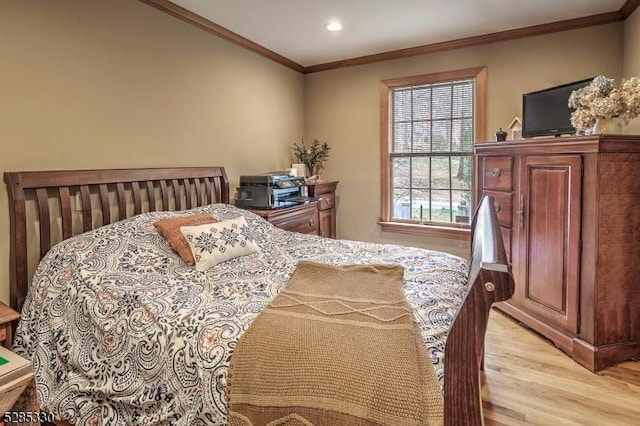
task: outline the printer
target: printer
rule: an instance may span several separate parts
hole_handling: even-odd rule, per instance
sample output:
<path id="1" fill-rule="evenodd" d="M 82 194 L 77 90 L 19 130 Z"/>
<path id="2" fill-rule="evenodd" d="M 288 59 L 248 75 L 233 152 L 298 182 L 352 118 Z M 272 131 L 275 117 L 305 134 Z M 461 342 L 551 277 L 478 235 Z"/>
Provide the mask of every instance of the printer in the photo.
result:
<path id="1" fill-rule="evenodd" d="M 304 177 L 294 176 L 287 175 L 287 172 L 271 172 L 257 175 L 244 175 L 240 176 L 240 183 L 237 189 L 235 203 L 237 207 L 244 208 L 273 209 L 292 206 L 307 202 L 305 182 Z"/>

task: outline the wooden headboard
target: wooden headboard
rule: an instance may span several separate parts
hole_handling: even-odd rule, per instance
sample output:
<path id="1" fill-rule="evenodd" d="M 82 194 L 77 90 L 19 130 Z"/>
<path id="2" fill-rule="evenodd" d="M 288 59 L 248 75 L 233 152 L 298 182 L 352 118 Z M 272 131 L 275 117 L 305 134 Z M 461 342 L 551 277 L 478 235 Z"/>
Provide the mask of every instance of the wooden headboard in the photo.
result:
<path id="1" fill-rule="evenodd" d="M 35 232 L 39 238 L 39 260 L 46 254 L 54 243 L 80 233 L 148 211 L 175 211 L 197 207 L 217 202 L 229 203 L 229 183 L 223 167 L 187 167 L 181 168 L 123 169 L 54 171 L 5 172 L 4 177 L 10 202 L 10 305 L 20 312 L 29 288 L 28 255 L 27 244 L 36 237 L 30 234 Z M 28 199 L 35 199 L 35 212 L 38 231 L 27 226 L 27 203 Z M 92 208 L 92 200 L 97 201 L 98 209 Z"/>

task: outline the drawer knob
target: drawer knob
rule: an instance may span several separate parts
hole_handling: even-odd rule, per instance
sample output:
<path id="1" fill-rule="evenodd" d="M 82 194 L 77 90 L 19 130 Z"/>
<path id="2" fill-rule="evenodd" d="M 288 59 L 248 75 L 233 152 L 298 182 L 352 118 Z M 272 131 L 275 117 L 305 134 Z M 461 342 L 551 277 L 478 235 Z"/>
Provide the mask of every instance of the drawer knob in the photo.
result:
<path id="1" fill-rule="evenodd" d="M 500 168 L 493 168 L 491 171 L 491 175 L 496 178 L 500 176 L 502 171 L 501 170 Z"/>
<path id="2" fill-rule="evenodd" d="M 309 225 L 311 228 L 315 227 L 315 223 L 314 219 L 309 219 Z"/>
<path id="3" fill-rule="evenodd" d="M 331 205 L 331 200 L 330 198 L 326 198 L 325 200 L 327 205 Z"/>
<path id="4" fill-rule="evenodd" d="M 494 202 L 494 208 L 496 212 L 499 212 L 501 210 L 501 206 L 499 202 Z"/>

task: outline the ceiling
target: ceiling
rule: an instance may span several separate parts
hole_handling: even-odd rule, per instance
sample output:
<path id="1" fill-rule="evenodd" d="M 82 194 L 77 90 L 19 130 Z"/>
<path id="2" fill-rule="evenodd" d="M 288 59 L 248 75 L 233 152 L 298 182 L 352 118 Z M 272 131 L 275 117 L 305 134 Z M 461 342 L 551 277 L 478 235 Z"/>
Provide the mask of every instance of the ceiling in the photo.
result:
<path id="1" fill-rule="evenodd" d="M 626 0 L 171 0 L 171 2 L 302 66 L 306 67 L 402 49 L 544 24 L 570 19 L 619 11 Z M 337 20 L 344 26 L 342 31 L 333 33 L 326 30 L 323 25 L 332 20 Z"/>

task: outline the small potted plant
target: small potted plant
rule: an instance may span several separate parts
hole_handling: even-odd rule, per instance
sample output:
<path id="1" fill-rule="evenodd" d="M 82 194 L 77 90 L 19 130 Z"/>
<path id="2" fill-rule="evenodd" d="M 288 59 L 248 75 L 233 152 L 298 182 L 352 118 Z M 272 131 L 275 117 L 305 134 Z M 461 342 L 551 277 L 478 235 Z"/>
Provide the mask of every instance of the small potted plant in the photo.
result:
<path id="1" fill-rule="evenodd" d="M 318 139 L 314 138 L 312 143 L 307 145 L 304 140 L 302 137 L 301 144 L 295 143 L 291 146 L 292 155 L 297 162 L 305 165 L 305 174 L 307 181 L 319 181 L 319 171 L 323 168 L 324 162 L 328 159 L 330 148 L 326 142 L 321 143 Z"/>

